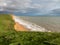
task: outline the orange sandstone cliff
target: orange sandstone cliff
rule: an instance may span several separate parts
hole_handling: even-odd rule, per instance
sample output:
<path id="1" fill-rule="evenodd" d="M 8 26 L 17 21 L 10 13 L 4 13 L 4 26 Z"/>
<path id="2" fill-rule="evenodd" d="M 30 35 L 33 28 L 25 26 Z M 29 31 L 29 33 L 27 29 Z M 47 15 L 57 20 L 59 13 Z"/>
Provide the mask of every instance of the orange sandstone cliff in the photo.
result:
<path id="1" fill-rule="evenodd" d="M 16 21 L 14 27 L 16 31 L 27 31 L 29 30 L 22 25 L 17 22 Z M 14 21 L 14 16 L 12 14 L 12 18 Z"/>

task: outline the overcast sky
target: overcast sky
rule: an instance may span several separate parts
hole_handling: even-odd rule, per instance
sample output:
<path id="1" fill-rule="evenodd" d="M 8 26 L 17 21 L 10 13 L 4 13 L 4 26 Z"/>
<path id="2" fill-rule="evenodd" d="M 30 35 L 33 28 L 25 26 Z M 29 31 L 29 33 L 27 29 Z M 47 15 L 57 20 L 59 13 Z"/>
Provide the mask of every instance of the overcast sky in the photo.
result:
<path id="1" fill-rule="evenodd" d="M 38 14 L 45 14 L 51 11 L 51 10 L 60 8 L 60 0 L 0 0 L 0 11 L 8 10 L 6 11 L 19 12 L 24 14 L 29 13 L 30 14 L 30 13 L 36 14 L 37 16 Z M 31 12 L 29 13 L 29 12 Z"/>

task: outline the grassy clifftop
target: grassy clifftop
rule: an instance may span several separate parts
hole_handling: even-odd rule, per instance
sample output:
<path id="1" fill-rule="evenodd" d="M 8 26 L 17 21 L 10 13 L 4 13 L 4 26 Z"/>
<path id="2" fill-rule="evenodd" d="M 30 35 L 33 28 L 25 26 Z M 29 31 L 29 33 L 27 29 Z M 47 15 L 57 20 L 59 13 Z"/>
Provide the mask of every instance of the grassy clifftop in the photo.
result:
<path id="1" fill-rule="evenodd" d="M 13 21 L 11 16 L 7 14 L 0 14 L 0 32 L 5 32 L 3 31 L 7 32 L 6 31 L 14 30 L 14 21 Z"/>
<path id="2" fill-rule="evenodd" d="M 47 32 L 49 33 L 45 32 L 18 32 L 14 31 L 14 21 L 13 21 L 11 16 L 6 14 L 0 14 L 0 45 L 60 45 L 60 33 L 51 33 Z"/>

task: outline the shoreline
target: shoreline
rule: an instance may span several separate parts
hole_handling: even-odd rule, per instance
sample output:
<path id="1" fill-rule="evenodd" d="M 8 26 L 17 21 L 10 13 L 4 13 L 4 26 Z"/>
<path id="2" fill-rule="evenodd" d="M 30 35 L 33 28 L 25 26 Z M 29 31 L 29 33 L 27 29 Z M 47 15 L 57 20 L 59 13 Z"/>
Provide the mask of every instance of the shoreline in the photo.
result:
<path id="1" fill-rule="evenodd" d="M 15 23 L 14 27 L 16 31 L 33 31 L 46 32 L 52 32 L 50 31 L 49 31 L 42 27 L 33 23 L 29 22 L 19 18 L 20 17 L 18 17 L 14 15 L 12 15 L 12 19 L 16 22 Z"/>

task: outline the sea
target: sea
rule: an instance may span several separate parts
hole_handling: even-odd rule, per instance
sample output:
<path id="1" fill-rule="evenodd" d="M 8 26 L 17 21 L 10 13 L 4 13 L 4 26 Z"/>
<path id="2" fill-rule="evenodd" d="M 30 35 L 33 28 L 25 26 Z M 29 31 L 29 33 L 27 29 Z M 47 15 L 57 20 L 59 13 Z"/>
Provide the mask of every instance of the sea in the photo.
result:
<path id="1" fill-rule="evenodd" d="M 60 32 L 60 16 L 19 16 L 21 19 L 31 22 L 43 27 L 48 30 L 51 30 L 53 32 Z"/>

